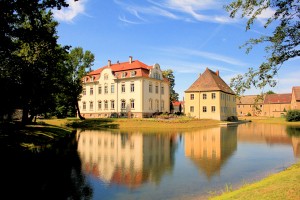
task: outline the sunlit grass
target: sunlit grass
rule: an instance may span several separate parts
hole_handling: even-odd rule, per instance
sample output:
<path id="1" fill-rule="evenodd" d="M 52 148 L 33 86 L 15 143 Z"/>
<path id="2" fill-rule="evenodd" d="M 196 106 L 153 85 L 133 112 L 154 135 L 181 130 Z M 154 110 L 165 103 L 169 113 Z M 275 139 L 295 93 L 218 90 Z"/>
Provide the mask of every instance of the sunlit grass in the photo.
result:
<path id="1" fill-rule="evenodd" d="M 244 200 L 261 200 L 268 199 L 273 200 L 277 199 L 284 200 L 293 200 L 300 199 L 300 163 L 297 163 L 285 170 L 276 174 L 271 175 L 268 177 L 258 182 L 251 184 L 247 184 L 238 190 L 225 192 L 222 195 L 210 198 L 210 199 L 215 200 L 239 199 Z"/>

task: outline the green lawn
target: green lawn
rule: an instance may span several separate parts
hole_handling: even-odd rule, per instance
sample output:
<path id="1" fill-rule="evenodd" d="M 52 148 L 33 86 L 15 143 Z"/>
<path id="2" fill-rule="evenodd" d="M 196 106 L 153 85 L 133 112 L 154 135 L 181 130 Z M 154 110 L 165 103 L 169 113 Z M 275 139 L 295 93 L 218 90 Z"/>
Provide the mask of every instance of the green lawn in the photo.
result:
<path id="1" fill-rule="evenodd" d="M 220 196 L 213 197 L 209 199 L 216 200 L 227 200 L 231 199 L 250 200 L 300 200 L 300 163 L 298 163 L 279 173 L 270 176 L 256 183 L 250 184 L 243 187 L 237 190 L 230 192 L 225 193 Z"/>

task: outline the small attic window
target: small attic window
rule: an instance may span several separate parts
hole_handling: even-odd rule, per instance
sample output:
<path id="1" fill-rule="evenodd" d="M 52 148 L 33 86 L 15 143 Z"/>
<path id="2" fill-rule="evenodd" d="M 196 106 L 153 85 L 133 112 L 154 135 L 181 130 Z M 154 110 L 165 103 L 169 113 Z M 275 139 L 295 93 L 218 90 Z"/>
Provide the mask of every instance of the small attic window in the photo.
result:
<path id="1" fill-rule="evenodd" d="M 85 79 L 85 82 L 88 82 L 89 78 L 87 76 Z"/>
<path id="2" fill-rule="evenodd" d="M 122 78 L 125 78 L 127 75 L 127 73 L 125 72 L 122 73 Z"/>
<path id="3" fill-rule="evenodd" d="M 135 77 L 136 75 L 136 71 L 131 71 L 131 77 Z"/>
<path id="4" fill-rule="evenodd" d="M 108 74 L 104 74 L 104 80 L 108 80 Z"/>

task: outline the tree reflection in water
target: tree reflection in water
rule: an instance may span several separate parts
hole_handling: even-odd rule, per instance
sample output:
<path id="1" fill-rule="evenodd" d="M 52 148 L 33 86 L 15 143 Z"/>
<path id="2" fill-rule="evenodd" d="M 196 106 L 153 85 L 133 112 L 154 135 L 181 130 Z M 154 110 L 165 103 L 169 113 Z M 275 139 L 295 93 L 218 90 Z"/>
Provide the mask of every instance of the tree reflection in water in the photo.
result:
<path id="1" fill-rule="evenodd" d="M 81 162 L 77 152 L 77 142 L 74 136 L 73 138 L 69 138 L 52 148 L 39 153 L 9 151 L 1 152 L 1 166 L 0 170 L 1 176 L 1 194 L 3 198 L 5 196 L 9 199 L 91 199 L 92 195 L 92 189 L 86 182 L 85 178 L 81 173 Z"/>

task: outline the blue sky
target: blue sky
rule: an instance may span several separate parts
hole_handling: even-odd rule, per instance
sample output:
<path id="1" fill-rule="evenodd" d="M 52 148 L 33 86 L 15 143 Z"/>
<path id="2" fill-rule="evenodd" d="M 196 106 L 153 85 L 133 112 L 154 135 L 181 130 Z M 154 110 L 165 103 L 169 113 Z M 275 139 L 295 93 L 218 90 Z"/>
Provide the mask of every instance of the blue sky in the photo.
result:
<path id="1" fill-rule="evenodd" d="M 70 7 L 54 12 L 55 19 L 59 22 L 58 30 L 59 44 L 70 45 L 74 47 L 81 47 L 85 50 L 90 50 L 95 56 L 95 62 L 92 69 L 96 69 L 107 65 L 107 61 L 111 59 L 112 63 L 128 61 L 129 55 L 148 65 L 159 63 L 162 69 L 172 69 L 175 76 L 175 90 L 179 95 L 181 101 L 185 91 L 207 67 L 213 70 L 219 70 L 221 76 L 225 82 L 230 83 L 230 79 L 239 74 L 247 72 L 249 67 L 257 68 L 266 55 L 263 46 L 256 46 L 249 54 L 245 54 L 245 49 L 238 48 L 250 38 L 255 38 L 271 32 L 273 27 L 266 29 L 262 26 L 267 18 L 273 12 L 270 8 L 257 20 L 251 30 L 245 32 L 245 19 L 237 18 L 232 20 L 222 6 L 231 1 L 211 0 L 80 0 L 76 2 L 70 1 Z M 277 77 L 278 83 L 275 88 L 265 88 L 264 91 L 272 90 L 277 93 L 291 93 L 292 86 L 300 86 L 300 59 L 297 58 L 285 63 L 281 68 Z M 253 88 L 244 94 L 255 94 L 262 91 Z"/>

